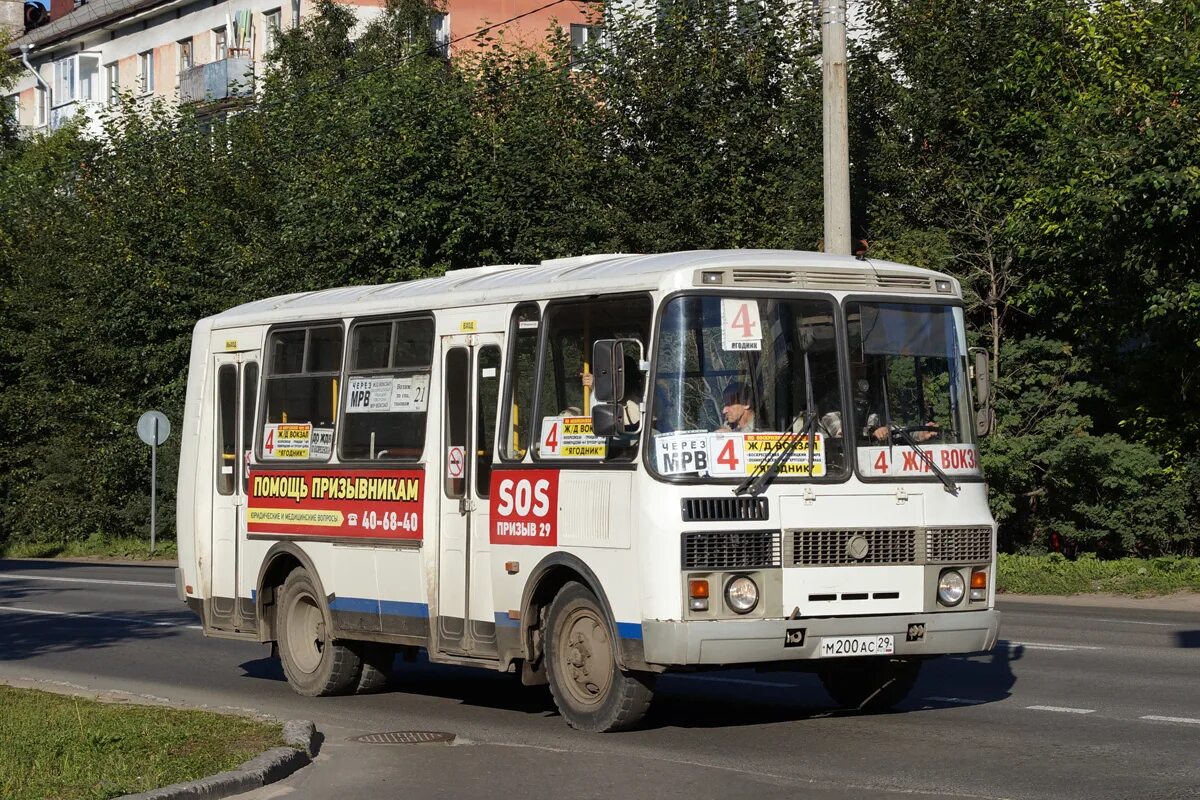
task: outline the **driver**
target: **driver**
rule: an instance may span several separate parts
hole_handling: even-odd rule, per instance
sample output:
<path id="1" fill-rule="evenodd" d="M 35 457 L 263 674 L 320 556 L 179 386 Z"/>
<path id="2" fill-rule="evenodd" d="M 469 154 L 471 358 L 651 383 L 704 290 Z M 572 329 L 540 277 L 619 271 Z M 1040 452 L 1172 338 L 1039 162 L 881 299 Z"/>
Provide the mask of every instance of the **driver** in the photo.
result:
<path id="1" fill-rule="evenodd" d="M 758 430 L 756 423 L 756 414 L 753 404 L 753 395 L 748 384 L 736 380 L 729 383 L 722 394 L 722 416 L 725 423 L 718 431 L 741 432 L 752 432 Z"/>

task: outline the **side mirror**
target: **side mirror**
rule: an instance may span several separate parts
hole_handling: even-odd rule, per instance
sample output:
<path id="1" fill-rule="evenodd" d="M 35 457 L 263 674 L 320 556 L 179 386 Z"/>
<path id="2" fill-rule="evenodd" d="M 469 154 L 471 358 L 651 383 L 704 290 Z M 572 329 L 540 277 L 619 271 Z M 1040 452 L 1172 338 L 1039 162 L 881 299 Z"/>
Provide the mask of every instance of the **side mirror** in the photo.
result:
<path id="1" fill-rule="evenodd" d="M 624 366 L 624 346 L 622 340 L 610 339 L 602 339 L 595 342 L 593 349 L 593 370 L 594 380 L 593 389 L 596 401 L 603 404 L 617 402 L 624 394 L 625 383 Z M 596 429 L 597 435 L 606 435 Z"/>
<path id="2" fill-rule="evenodd" d="M 592 407 L 591 416 L 594 435 L 606 437 L 620 436 L 626 433 L 619 403 L 600 403 Z"/>
<path id="3" fill-rule="evenodd" d="M 990 397 L 990 360 L 987 351 L 981 348 L 972 348 L 974 359 L 973 369 L 976 394 L 976 405 L 981 408 L 987 404 Z"/>
<path id="4" fill-rule="evenodd" d="M 976 395 L 976 430 L 977 436 L 982 437 L 987 435 L 993 427 L 994 419 L 994 412 L 990 404 L 990 361 L 988 352 L 982 348 L 971 348 L 974 359 L 972 368 Z"/>

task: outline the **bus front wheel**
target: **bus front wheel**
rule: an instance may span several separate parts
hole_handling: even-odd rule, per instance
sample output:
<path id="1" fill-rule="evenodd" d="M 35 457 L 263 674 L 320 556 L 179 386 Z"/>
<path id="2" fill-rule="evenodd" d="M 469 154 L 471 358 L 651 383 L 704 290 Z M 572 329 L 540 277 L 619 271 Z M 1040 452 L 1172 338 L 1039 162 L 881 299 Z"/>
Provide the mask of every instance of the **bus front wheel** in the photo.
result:
<path id="1" fill-rule="evenodd" d="M 353 648 L 333 639 L 330 624 L 331 618 L 325 602 L 305 568 L 297 568 L 290 573 L 283 584 L 277 612 L 278 649 L 285 675 L 295 691 L 306 696 L 324 696 L 342 694 L 356 687 L 361 674 L 362 661 Z"/>
<path id="2" fill-rule="evenodd" d="M 548 681 L 557 707 L 570 727 L 589 732 L 624 731 L 639 722 L 648 709 L 653 695 L 652 676 L 621 670 L 618 664 L 616 648 L 606 616 L 594 594 L 579 583 L 568 583 L 556 596 L 549 609 L 545 660 Z"/>
<path id="3" fill-rule="evenodd" d="M 921 661 L 896 658 L 867 658 L 859 659 L 835 660 L 820 670 L 819 675 L 823 686 L 834 701 L 845 708 L 866 711 L 881 711 L 889 709 L 903 701 L 912 690 L 919 675 Z"/>

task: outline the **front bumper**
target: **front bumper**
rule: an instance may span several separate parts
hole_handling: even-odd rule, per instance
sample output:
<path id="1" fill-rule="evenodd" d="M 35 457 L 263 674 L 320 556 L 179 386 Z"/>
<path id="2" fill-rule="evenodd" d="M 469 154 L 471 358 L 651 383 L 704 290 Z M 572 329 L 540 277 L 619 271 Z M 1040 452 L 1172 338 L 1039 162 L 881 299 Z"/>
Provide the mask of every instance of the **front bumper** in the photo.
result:
<path id="1" fill-rule="evenodd" d="M 646 663 L 666 666 L 747 664 L 812 659 L 816 658 L 820 638 L 826 636 L 894 634 L 896 656 L 922 656 L 990 651 L 996 643 L 1001 612 L 990 609 L 967 612 L 911 614 L 867 617 L 693 621 L 644 621 L 642 625 Z M 785 646 L 786 633 L 804 629 L 803 645 Z M 917 641 L 906 641 L 909 625 L 925 625 L 924 637 Z"/>

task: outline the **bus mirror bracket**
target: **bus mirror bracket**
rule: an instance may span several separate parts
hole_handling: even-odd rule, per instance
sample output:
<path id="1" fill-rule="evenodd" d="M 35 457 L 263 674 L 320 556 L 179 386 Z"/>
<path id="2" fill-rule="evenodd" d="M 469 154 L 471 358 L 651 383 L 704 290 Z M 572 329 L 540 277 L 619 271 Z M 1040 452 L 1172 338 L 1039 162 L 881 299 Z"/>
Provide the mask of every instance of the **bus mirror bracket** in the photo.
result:
<path id="1" fill-rule="evenodd" d="M 606 437 L 620 436 L 626 433 L 622 416 L 619 412 L 620 406 L 616 403 L 600 403 L 592 407 L 591 416 L 594 435 Z"/>
<path id="2" fill-rule="evenodd" d="M 598 403 L 616 403 L 624 393 L 624 344 L 622 340 L 612 339 L 596 340 L 593 349 L 594 396 Z M 596 429 L 597 435 L 603 435 Z"/>

